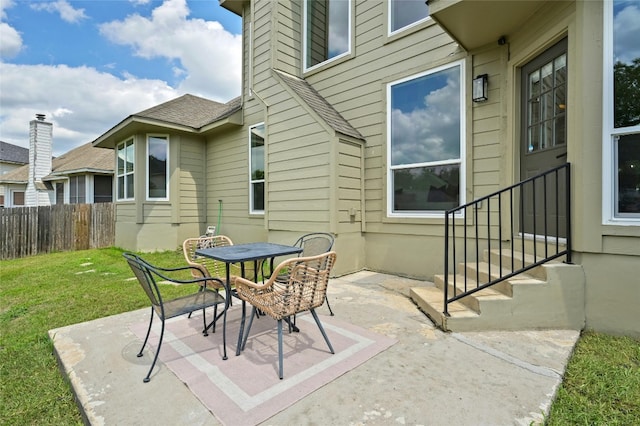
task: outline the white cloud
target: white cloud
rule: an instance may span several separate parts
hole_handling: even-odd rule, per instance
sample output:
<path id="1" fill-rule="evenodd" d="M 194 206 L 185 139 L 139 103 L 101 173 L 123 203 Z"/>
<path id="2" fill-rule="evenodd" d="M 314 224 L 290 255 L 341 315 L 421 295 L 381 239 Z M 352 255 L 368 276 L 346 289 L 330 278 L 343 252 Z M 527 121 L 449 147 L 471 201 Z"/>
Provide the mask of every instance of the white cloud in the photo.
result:
<path id="1" fill-rule="evenodd" d="M 187 76 L 179 85 L 178 90 L 206 97 L 217 101 L 226 102 L 240 93 L 241 66 L 241 36 L 232 34 L 224 29 L 220 23 L 198 19 L 188 19 L 189 11 L 185 0 L 166 0 L 163 4 L 155 9 L 150 18 L 134 14 L 121 21 L 115 21 L 100 25 L 100 32 L 114 43 L 132 46 L 135 55 L 145 58 L 164 58 L 179 61 L 178 74 L 185 72 Z"/>
<path id="2" fill-rule="evenodd" d="M 424 99 L 424 107 L 405 112 L 398 109 L 392 110 L 393 136 L 394 142 L 392 156 L 393 164 L 406 164 L 455 159 L 460 157 L 460 96 L 459 75 L 458 68 L 447 71 L 448 76 L 446 86 L 428 93 Z"/>
<path id="3" fill-rule="evenodd" d="M 640 43 L 637 41 L 640 34 L 640 7 L 636 4 L 632 3 L 627 5 L 620 11 L 616 15 L 614 19 L 614 32 L 616 36 L 615 44 L 614 48 L 615 60 L 629 64 L 633 59 L 640 58 Z"/>
<path id="4" fill-rule="evenodd" d="M 35 3 L 31 5 L 32 10 L 45 11 L 52 13 L 58 13 L 61 19 L 70 23 L 76 23 L 87 18 L 83 9 L 76 9 L 65 0 L 58 0 L 54 2 L 47 2 Z"/>
<path id="5" fill-rule="evenodd" d="M 0 40 L 3 40 L 0 44 L 0 57 L 5 58 L 11 58 L 17 55 L 20 51 L 22 47 L 22 38 L 20 34 L 13 28 L 4 22 L 0 24 Z"/>
<path id="6" fill-rule="evenodd" d="M 5 22 L 0 22 L 0 58 L 11 58 L 17 55 L 22 48 L 23 41 L 19 32 L 14 28 Z M 7 18 L 6 9 L 12 8 L 16 3 L 12 0 L 0 0 L 0 21 L 5 21 Z"/>
<path id="7" fill-rule="evenodd" d="M 0 140 L 28 148 L 29 121 L 35 119 L 35 114 L 44 113 L 48 121 L 53 123 L 54 140 L 53 155 L 59 155 L 75 147 L 93 140 L 117 124 L 129 115 L 179 96 L 179 92 L 168 86 L 164 81 L 131 78 L 123 79 L 86 67 L 80 67 L 33 65 L 20 65 L 0 63 L 0 73 L 2 77 L 2 90 L 0 94 L 0 102 L 3 106 L 3 114 L 0 129 Z"/>
<path id="8" fill-rule="evenodd" d="M 16 3 L 12 0 L 0 0 L 0 19 L 3 20 L 7 19 L 6 12 L 5 14 L 5 9 L 12 8 L 15 4 Z"/>
<path id="9" fill-rule="evenodd" d="M 1 88 L 0 140 L 28 148 L 29 123 L 39 113 L 45 114 L 48 121 L 53 123 L 54 142 L 53 153 L 59 155 L 82 144 L 92 141 L 130 115 L 184 94 L 191 93 L 224 103 L 240 93 L 241 57 L 241 38 L 226 31 L 219 23 L 195 19 L 188 19 L 189 11 L 184 0 L 167 0 L 154 10 L 150 18 L 132 15 L 121 21 L 115 21 L 101 26 L 101 32 L 115 43 L 133 46 L 136 55 L 147 58 L 167 58 L 177 63 L 173 68 L 174 75 L 184 78 L 178 87 L 172 87 L 165 81 L 140 78 L 125 72 L 118 76 L 89 67 L 71 67 L 64 65 L 20 65 L 0 62 Z M 72 9 L 65 0 L 40 5 L 41 9 L 64 14 L 66 20 L 83 19 L 85 11 Z M 22 39 L 13 38 L 12 51 L 2 31 L 2 54 L 7 48 L 7 54 L 20 48 Z M 14 5 L 13 0 L 0 0 L 0 16 L 5 19 L 5 10 Z M 103 68 L 107 70 L 118 67 L 112 64 Z M 132 0 L 143 4 L 147 0 Z"/>

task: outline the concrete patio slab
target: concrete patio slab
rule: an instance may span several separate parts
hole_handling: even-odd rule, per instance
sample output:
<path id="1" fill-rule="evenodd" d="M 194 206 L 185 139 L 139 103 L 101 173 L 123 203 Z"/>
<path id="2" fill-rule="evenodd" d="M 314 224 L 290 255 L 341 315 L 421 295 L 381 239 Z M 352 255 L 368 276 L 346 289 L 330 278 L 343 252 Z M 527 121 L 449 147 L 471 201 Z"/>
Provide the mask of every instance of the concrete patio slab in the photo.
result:
<path id="1" fill-rule="evenodd" d="M 396 339 L 398 343 L 264 422 L 268 425 L 524 425 L 542 423 L 562 379 L 566 364 L 580 333 L 574 330 L 443 333 L 409 300 L 409 288 L 433 284 L 395 276 L 363 271 L 331 280 L 328 296 L 333 310 L 340 319 Z M 152 360 L 148 353 L 142 358 L 136 357 L 140 342 L 129 329 L 129 325 L 149 318 L 149 309 L 144 309 L 49 331 L 62 368 L 69 377 L 86 421 L 94 425 L 218 425 L 218 421 L 174 374 L 159 362 L 159 368 L 148 385 L 141 382 Z"/>

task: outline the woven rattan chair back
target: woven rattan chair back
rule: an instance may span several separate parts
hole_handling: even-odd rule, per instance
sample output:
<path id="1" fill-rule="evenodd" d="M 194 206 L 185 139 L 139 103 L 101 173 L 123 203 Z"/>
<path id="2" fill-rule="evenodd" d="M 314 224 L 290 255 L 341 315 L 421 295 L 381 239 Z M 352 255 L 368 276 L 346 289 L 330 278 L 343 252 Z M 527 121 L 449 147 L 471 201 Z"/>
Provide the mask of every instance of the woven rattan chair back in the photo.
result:
<path id="1" fill-rule="evenodd" d="M 197 249 L 234 245 L 229 237 L 222 235 L 215 236 L 210 236 L 191 238 L 186 239 L 183 243 L 183 254 L 187 264 L 201 269 L 202 273 L 206 276 L 216 277 L 224 281 L 226 280 L 226 263 L 195 254 Z M 231 275 L 235 275 L 239 274 L 237 265 L 231 265 Z M 195 270 L 193 274 L 198 274 Z"/>

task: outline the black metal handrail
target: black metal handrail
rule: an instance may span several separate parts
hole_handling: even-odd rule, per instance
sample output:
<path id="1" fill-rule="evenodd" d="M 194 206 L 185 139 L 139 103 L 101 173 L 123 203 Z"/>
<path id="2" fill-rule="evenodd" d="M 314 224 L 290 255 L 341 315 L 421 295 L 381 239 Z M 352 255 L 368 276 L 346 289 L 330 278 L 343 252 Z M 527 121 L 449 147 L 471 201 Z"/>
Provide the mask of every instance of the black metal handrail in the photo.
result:
<path id="1" fill-rule="evenodd" d="M 458 207 L 445 212 L 444 283 L 444 315 L 449 316 L 448 304 L 562 256 L 566 256 L 565 263 L 571 263 L 571 249 L 570 162 L 559 166 Z M 524 231 L 522 230 L 521 246 L 522 260 L 521 265 L 515 265 L 514 254 L 515 214 L 519 215 L 519 221 L 521 228 L 525 218 L 525 198 L 530 199 L 530 203 L 527 207 L 532 210 L 532 232 L 534 236 L 533 251 L 533 262 L 526 265 L 525 256 Z M 462 238 L 463 264 L 467 265 L 469 249 L 475 253 L 476 271 L 475 286 L 469 289 L 467 267 L 464 268 L 463 287 L 459 289 L 455 269 L 458 248 L 457 243 Z M 549 254 L 550 231 L 558 233 L 561 224 L 559 203 L 561 196 L 566 206 L 565 216 L 566 240 L 564 250 L 560 249 L 560 237 L 555 237 L 555 251 Z M 480 243 L 485 243 L 489 258 L 486 283 L 480 280 Z M 490 255 L 493 242 L 497 242 L 499 253 L 499 272 L 496 278 L 492 278 Z M 502 251 L 505 237 L 509 239 L 511 258 L 510 267 L 503 266 Z M 539 258 L 536 245 L 537 226 L 543 226 L 544 255 Z M 453 281 L 453 296 L 449 297 L 449 262 L 454 266 Z M 503 203 L 508 203 L 507 219 L 503 221 Z M 537 213 L 543 214 L 543 224 L 538 224 L 536 218 Z M 541 207 L 536 204 L 537 195 L 541 195 L 543 203 Z M 555 203 L 555 210 L 550 208 L 549 195 Z M 492 224 L 491 218 L 492 214 L 498 217 L 497 224 Z M 553 192 L 548 190 L 550 180 L 554 180 Z M 468 224 L 469 210 L 473 216 L 473 224 Z M 462 228 L 463 236 L 456 235 L 456 228 Z M 479 220 L 486 217 L 486 224 L 480 224 Z M 560 183 L 564 173 L 564 189 Z M 497 209 L 492 211 L 492 203 L 497 205 Z M 555 220 L 549 220 L 550 214 L 554 214 Z M 483 202 L 485 206 L 485 211 L 480 212 Z M 518 198 L 520 202 L 514 207 L 515 202 Z M 485 231 L 487 235 L 481 235 L 481 231 Z"/>

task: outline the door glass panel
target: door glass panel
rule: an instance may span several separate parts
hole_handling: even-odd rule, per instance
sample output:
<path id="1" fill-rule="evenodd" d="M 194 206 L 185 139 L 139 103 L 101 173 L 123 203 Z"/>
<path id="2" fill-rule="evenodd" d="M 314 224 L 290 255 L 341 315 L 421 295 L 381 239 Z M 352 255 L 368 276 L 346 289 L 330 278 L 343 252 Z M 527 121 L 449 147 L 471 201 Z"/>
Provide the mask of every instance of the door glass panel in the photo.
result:
<path id="1" fill-rule="evenodd" d="M 542 90 L 544 92 L 551 90 L 553 86 L 553 63 L 548 63 L 541 68 Z"/>
<path id="2" fill-rule="evenodd" d="M 566 111 L 566 78 L 567 74 L 566 53 L 562 53 L 558 56 L 545 62 L 541 67 L 529 72 L 528 76 L 527 117 L 527 139 L 525 143 L 525 152 L 530 153 L 566 144 L 566 121 L 565 117 Z"/>

